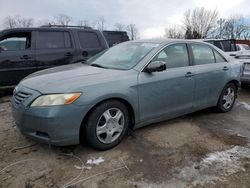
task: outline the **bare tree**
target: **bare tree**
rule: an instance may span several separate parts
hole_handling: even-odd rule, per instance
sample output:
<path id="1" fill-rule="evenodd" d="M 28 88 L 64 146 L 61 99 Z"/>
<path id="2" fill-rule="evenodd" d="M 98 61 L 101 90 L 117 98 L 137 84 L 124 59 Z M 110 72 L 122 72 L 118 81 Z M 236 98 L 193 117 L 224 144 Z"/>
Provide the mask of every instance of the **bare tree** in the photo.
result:
<path id="1" fill-rule="evenodd" d="M 223 37 L 223 33 L 225 29 L 226 19 L 221 18 L 217 21 L 218 29 L 218 37 L 221 38 Z"/>
<path id="2" fill-rule="evenodd" d="M 131 41 L 132 40 L 136 40 L 137 38 L 138 30 L 135 24 L 129 24 L 126 28 L 130 36 Z"/>
<path id="3" fill-rule="evenodd" d="M 250 31 L 249 30 L 243 33 L 243 39 L 245 40 L 249 40 L 250 36 Z"/>
<path id="4" fill-rule="evenodd" d="M 214 28 L 218 19 L 218 12 L 215 8 L 215 10 L 207 10 L 203 7 L 201 8 L 194 8 L 196 9 L 186 11 L 184 15 L 184 24 L 186 31 L 186 33 L 189 33 L 189 37 L 196 38 L 194 37 L 205 38 L 207 37 L 209 32 Z"/>
<path id="5" fill-rule="evenodd" d="M 55 25 L 56 24 L 64 26 L 70 25 L 69 24 L 72 20 L 73 19 L 69 16 L 65 14 L 60 14 L 54 17 L 55 21 Z"/>
<path id="6" fill-rule="evenodd" d="M 78 22 L 78 26 L 90 27 L 89 21 L 86 19 L 82 20 L 79 20 Z"/>
<path id="7" fill-rule="evenodd" d="M 227 38 L 235 39 L 239 39 L 243 37 L 242 35 L 246 34 L 249 28 L 245 22 L 245 18 L 239 15 L 233 15 L 235 16 L 231 16 L 225 23 L 223 35 Z"/>
<path id="8" fill-rule="evenodd" d="M 125 29 L 125 25 L 118 23 L 117 22 L 114 26 L 114 30 L 119 31 L 123 31 Z"/>
<path id="9" fill-rule="evenodd" d="M 55 24 L 56 23 L 52 20 L 48 19 L 40 19 L 42 20 L 38 20 L 36 23 L 36 25 L 41 26 L 48 25 L 46 26 L 51 25 Z"/>
<path id="10" fill-rule="evenodd" d="M 9 16 L 4 19 L 4 24 L 3 22 L 4 27 L 9 28 L 24 27 L 29 27 L 33 26 L 34 22 L 35 21 L 31 18 L 24 18 L 20 16 L 16 15 L 18 16 Z"/>
<path id="11" fill-rule="evenodd" d="M 97 26 L 98 30 L 103 31 L 105 28 L 105 23 L 106 21 L 104 17 L 102 16 L 103 17 L 99 17 L 99 20 L 98 18 L 96 25 L 97 23 Z"/>
<path id="12" fill-rule="evenodd" d="M 7 28 L 13 28 L 17 27 L 16 23 L 17 25 L 15 18 L 10 16 L 9 16 L 5 18 L 3 24 L 4 27 Z"/>
<path id="13" fill-rule="evenodd" d="M 184 38 L 184 35 L 180 27 L 179 29 L 177 26 L 171 26 L 173 27 L 169 27 L 165 29 L 165 37 L 167 38 L 171 38 L 180 39 Z"/>

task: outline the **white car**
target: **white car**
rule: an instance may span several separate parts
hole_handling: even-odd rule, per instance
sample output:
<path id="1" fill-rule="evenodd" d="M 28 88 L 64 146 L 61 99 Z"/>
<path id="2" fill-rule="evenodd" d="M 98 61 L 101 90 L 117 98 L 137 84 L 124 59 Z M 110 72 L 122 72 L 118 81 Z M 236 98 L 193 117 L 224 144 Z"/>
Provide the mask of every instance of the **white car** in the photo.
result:
<path id="1" fill-rule="evenodd" d="M 241 87 L 243 88 L 247 88 L 250 84 L 250 53 L 248 52 L 249 53 L 238 54 L 235 58 L 239 60 L 240 63 L 242 63 L 243 67 L 241 78 Z"/>
<path id="2" fill-rule="evenodd" d="M 250 47 L 246 44 L 236 44 L 236 47 L 237 51 L 249 51 L 250 53 Z"/>
<path id="3" fill-rule="evenodd" d="M 238 61 L 242 66 L 241 85 L 242 88 L 248 87 L 249 84 L 250 86 L 250 48 L 248 45 L 244 44 L 236 44 L 236 41 L 233 39 L 202 39 L 202 41 L 207 42 L 214 45 L 222 50 L 227 54 L 230 56 L 231 56 L 238 60 Z"/>

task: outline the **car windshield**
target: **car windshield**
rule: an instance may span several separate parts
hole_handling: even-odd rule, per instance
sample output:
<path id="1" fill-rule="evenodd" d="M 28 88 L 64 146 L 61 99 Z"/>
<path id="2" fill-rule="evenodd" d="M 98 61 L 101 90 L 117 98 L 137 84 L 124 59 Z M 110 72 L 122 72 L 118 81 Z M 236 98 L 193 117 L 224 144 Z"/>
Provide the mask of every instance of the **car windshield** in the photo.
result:
<path id="1" fill-rule="evenodd" d="M 132 68 L 143 58 L 154 48 L 158 46 L 159 44 L 154 43 L 134 42 L 126 42 L 128 43 L 123 43 L 115 46 L 94 56 L 86 62 L 92 66 L 94 66 L 104 68 L 128 70 Z"/>

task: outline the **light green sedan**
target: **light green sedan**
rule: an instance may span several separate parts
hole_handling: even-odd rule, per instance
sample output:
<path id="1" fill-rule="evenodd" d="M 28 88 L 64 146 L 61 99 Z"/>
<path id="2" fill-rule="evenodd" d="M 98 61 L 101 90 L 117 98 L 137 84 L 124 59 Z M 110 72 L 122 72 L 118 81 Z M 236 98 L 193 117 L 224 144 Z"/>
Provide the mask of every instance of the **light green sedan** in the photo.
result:
<path id="1" fill-rule="evenodd" d="M 240 65 L 227 57 L 221 50 L 212 45 L 206 43 L 187 40 L 142 40 L 122 43 L 98 54 L 85 63 L 63 66 L 38 72 L 23 79 L 15 89 L 12 101 L 13 113 L 17 127 L 23 135 L 41 142 L 57 145 L 68 145 L 79 144 L 84 137 L 92 147 L 101 150 L 109 149 L 117 145 L 127 133 L 129 129 L 133 129 L 214 106 L 221 112 L 227 112 L 232 109 L 237 95 L 237 90 L 240 84 Z"/>

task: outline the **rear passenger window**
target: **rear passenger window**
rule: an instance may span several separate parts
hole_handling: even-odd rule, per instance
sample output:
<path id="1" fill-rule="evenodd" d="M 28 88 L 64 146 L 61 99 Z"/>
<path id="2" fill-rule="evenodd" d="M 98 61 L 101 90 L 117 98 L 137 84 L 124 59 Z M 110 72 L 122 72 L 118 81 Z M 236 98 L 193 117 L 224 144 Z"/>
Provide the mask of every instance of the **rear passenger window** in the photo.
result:
<path id="1" fill-rule="evenodd" d="M 225 58 L 223 57 L 222 56 L 222 55 L 218 53 L 218 52 L 214 50 L 214 52 L 215 58 L 217 63 L 223 62 L 227 62 Z"/>
<path id="2" fill-rule="evenodd" d="M 205 45 L 197 44 L 191 44 L 191 47 L 193 52 L 194 60 L 194 64 L 197 65 L 208 64 L 215 63 L 215 60 L 213 52 L 211 48 Z"/>
<path id="3" fill-rule="evenodd" d="M 168 46 L 164 49 L 157 55 L 155 57 L 153 60 L 154 61 L 163 61 L 166 63 L 166 67 L 169 68 L 175 68 L 180 67 L 189 66 L 189 59 L 186 44 L 181 44 L 173 44 Z"/>
<path id="4" fill-rule="evenodd" d="M 99 48 L 101 46 L 100 42 L 96 33 L 92 32 L 78 32 L 79 39 L 81 47 L 84 48 Z"/>
<path id="5" fill-rule="evenodd" d="M 68 32 L 49 32 L 39 31 L 39 33 L 37 43 L 37 48 L 40 49 L 50 49 L 61 48 L 65 48 L 66 46 L 66 41 L 64 41 L 64 33 L 66 33 Z M 72 45 L 68 43 L 67 45 Z M 66 37 L 67 34 L 65 34 Z M 68 40 L 70 40 L 69 37 Z"/>
<path id="6" fill-rule="evenodd" d="M 64 38 L 65 44 L 65 48 L 71 48 L 72 47 L 71 40 L 69 32 L 64 32 Z"/>

